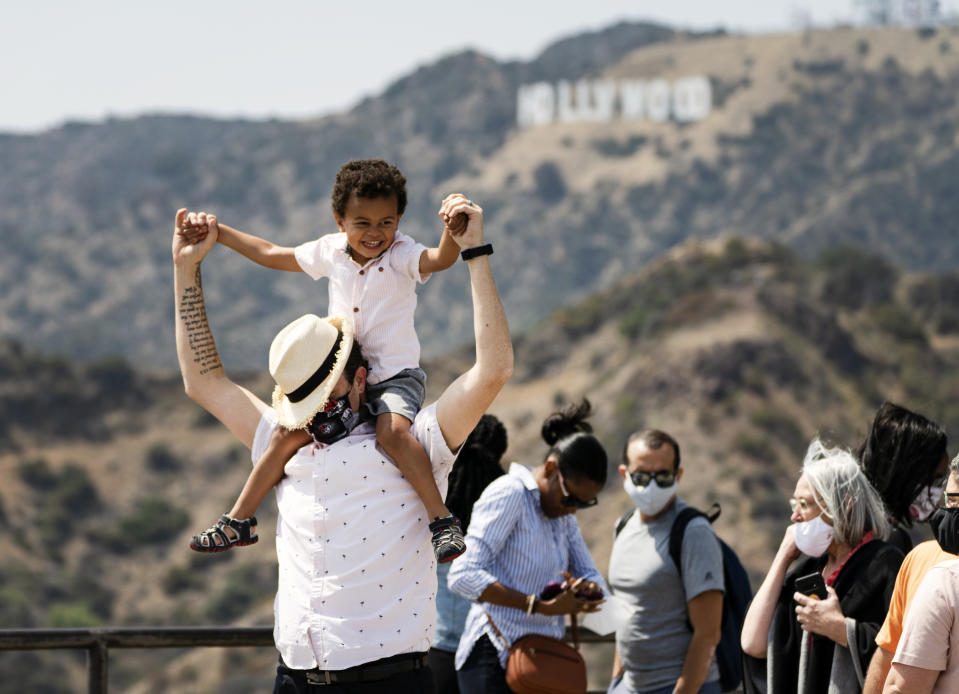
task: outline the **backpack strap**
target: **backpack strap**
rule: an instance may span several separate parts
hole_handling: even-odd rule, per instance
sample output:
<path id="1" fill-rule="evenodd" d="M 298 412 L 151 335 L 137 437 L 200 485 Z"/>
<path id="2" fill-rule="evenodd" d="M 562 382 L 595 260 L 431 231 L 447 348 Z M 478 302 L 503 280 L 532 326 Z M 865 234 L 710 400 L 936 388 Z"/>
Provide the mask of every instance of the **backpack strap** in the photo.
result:
<path id="1" fill-rule="evenodd" d="M 636 508 L 634 507 L 618 519 L 615 525 L 614 535 L 614 539 L 619 535 L 625 526 L 636 511 Z"/>
<path id="2" fill-rule="evenodd" d="M 690 521 L 697 517 L 705 517 L 711 525 L 720 515 L 721 509 L 718 503 L 713 503 L 708 512 L 704 512 L 689 506 L 680 511 L 673 523 L 670 533 L 669 544 L 669 553 L 682 578 L 682 564 L 681 557 L 682 545 L 686 529 Z"/>

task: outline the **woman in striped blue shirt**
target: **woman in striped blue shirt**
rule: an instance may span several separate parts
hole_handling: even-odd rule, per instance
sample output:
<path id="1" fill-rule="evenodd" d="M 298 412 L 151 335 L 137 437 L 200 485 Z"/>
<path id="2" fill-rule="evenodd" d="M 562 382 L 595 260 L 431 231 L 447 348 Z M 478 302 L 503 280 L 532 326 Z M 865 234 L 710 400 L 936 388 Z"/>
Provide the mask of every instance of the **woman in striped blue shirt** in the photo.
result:
<path id="1" fill-rule="evenodd" d="M 544 587 L 567 572 L 589 591 L 609 592 L 586 547 L 574 515 L 580 509 L 594 506 L 606 480 L 607 456 L 602 446 L 591 433 L 589 401 L 548 416 L 542 427 L 542 435 L 549 447 L 543 462 L 532 470 L 514 462 L 507 473 L 489 485 L 474 506 L 468 533 L 467 552 L 454 563 L 448 577 L 449 588 L 473 601 L 455 658 L 461 694 L 510 694 L 504 678 L 509 645 L 531 632 L 561 639 L 565 630 L 565 616 L 599 609 L 597 603 L 578 598 L 569 590 L 547 600 L 537 599 Z"/>

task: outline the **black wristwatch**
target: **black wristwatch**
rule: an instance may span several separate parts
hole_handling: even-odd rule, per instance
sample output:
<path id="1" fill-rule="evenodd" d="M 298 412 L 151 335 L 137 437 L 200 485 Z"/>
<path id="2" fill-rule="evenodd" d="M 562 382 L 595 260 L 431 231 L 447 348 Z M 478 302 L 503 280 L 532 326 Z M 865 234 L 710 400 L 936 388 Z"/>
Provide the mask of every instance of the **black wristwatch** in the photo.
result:
<path id="1" fill-rule="evenodd" d="M 467 261 L 473 258 L 484 255 L 489 255 L 493 254 L 493 249 L 492 244 L 488 243 L 487 244 L 466 249 L 461 252 L 461 256 L 464 261 Z"/>

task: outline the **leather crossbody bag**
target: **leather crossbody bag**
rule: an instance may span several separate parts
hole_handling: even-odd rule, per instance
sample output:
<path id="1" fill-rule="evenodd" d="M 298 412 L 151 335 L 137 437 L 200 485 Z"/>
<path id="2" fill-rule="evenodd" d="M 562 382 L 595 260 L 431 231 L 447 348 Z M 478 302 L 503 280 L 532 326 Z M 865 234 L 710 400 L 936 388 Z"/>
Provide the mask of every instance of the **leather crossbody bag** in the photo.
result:
<path id="1" fill-rule="evenodd" d="M 578 650 L 578 633 L 575 615 L 571 615 L 571 626 L 575 648 L 553 637 L 536 634 L 529 634 L 518 639 L 510 645 L 487 613 L 488 620 L 501 642 L 508 647 L 509 653 L 506 670 L 506 683 L 515 694 L 585 694 L 587 686 L 586 669 L 585 663 Z"/>

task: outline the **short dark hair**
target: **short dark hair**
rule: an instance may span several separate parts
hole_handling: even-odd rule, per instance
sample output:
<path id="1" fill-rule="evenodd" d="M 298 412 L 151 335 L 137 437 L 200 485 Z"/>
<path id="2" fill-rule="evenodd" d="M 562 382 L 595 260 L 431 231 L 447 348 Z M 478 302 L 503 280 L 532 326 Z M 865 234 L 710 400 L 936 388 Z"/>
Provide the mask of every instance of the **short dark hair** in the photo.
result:
<path id="1" fill-rule="evenodd" d="M 407 204 L 406 179 L 397 167 L 379 159 L 366 159 L 362 160 L 352 160 L 342 165 L 336 176 L 332 192 L 332 208 L 335 215 L 340 218 L 344 217 L 349 199 L 354 194 L 362 198 L 372 198 L 396 196 L 398 215 L 403 215 Z"/>
<path id="2" fill-rule="evenodd" d="M 352 382 L 359 367 L 363 367 L 369 369 L 368 363 L 362 352 L 362 348 L 358 341 L 354 341 L 350 353 L 344 366 L 343 373 L 348 382 Z"/>
<path id="3" fill-rule="evenodd" d="M 608 459 L 604 448 L 592 434 L 592 427 L 586 420 L 591 414 L 591 405 L 585 397 L 579 405 L 571 405 L 564 410 L 555 412 L 545 419 L 541 429 L 542 439 L 551 446 L 546 456 L 555 453 L 557 457 L 559 470 L 563 475 L 577 479 L 586 478 L 601 485 L 606 483 Z"/>
<path id="4" fill-rule="evenodd" d="M 947 436 L 942 427 L 923 416 L 899 405 L 886 401 L 880 406 L 866 437 L 855 453 L 866 476 L 881 496 L 891 516 L 901 525 L 911 526 L 912 520 L 909 508 L 922 489 L 932 483 L 937 469 L 947 454 Z"/>
<path id="5" fill-rule="evenodd" d="M 628 459 L 627 454 L 629 446 L 636 440 L 641 440 L 649 449 L 658 450 L 663 444 L 668 444 L 672 447 L 674 455 L 674 471 L 678 471 L 680 464 L 680 448 L 678 442 L 670 435 L 662 430 L 654 429 L 645 429 L 633 433 L 627 439 L 624 445 L 622 453 L 622 463 L 628 466 Z"/>

